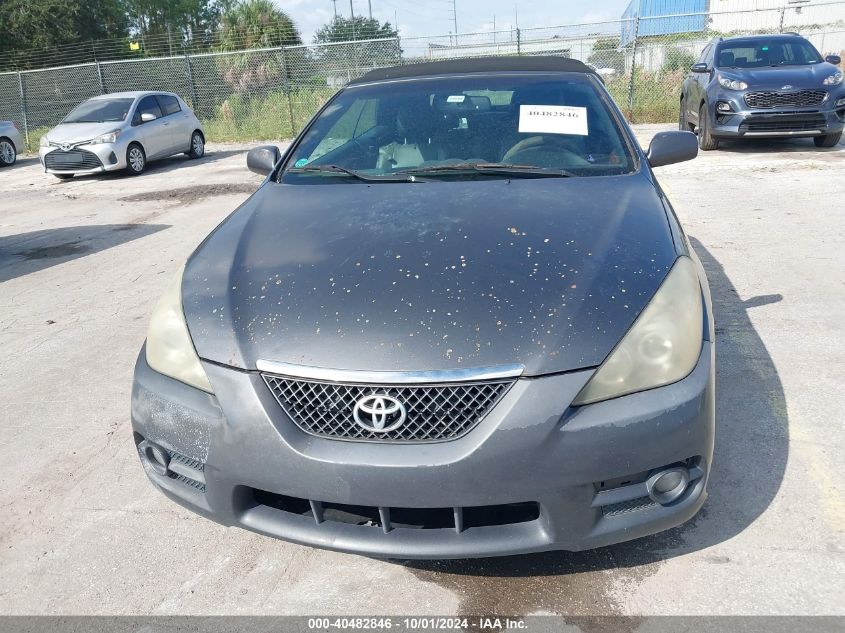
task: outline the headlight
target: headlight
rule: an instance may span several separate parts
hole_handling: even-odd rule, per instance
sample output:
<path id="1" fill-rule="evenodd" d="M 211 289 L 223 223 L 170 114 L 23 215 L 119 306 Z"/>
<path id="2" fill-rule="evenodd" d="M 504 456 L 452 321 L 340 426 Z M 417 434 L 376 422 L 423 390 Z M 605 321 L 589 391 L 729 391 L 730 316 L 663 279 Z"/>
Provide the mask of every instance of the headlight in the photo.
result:
<path id="1" fill-rule="evenodd" d="M 843 71 L 837 71 L 837 72 L 827 77 L 823 81 L 823 85 L 840 85 L 843 81 Z"/>
<path id="2" fill-rule="evenodd" d="M 203 369 L 190 337 L 183 313 L 181 294 L 181 287 L 184 268 L 184 264 L 170 282 L 153 312 L 148 330 L 146 344 L 146 359 L 149 366 L 158 372 L 213 394 L 214 392 Z"/>
<path id="3" fill-rule="evenodd" d="M 575 398 L 572 405 L 583 405 L 676 382 L 687 376 L 694 369 L 700 354 L 703 335 L 703 313 L 701 291 L 695 265 L 690 258 L 683 256 L 678 258 L 659 289 L 624 337 Z"/>
<path id="4" fill-rule="evenodd" d="M 50 145 L 48 138 L 46 136 L 42 136 L 40 139 L 39 144 L 40 147 L 49 147 Z"/>
<path id="5" fill-rule="evenodd" d="M 112 143 L 116 142 L 118 137 L 120 133 L 120 130 L 113 130 L 113 131 L 103 134 L 91 140 L 90 144 L 99 144 Z"/>
<path id="6" fill-rule="evenodd" d="M 746 82 L 734 79 L 719 75 L 718 80 L 721 86 L 727 89 L 736 90 L 745 90 L 748 86 Z"/>

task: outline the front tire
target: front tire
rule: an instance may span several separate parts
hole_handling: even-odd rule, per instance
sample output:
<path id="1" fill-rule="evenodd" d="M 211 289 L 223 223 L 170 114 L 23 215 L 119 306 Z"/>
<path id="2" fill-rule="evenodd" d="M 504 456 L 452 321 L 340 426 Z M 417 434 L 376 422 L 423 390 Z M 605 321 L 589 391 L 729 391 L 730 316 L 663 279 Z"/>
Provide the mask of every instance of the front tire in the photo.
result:
<path id="1" fill-rule="evenodd" d="M 702 105 L 699 110 L 699 127 L 698 140 L 700 149 L 704 151 L 709 151 L 717 149 L 719 147 L 719 143 L 718 139 L 714 138 L 710 130 L 710 125 L 706 105 Z"/>
<path id="2" fill-rule="evenodd" d="M 0 140 L 0 166 L 12 166 L 16 161 L 17 153 L 14 145 L 11 140 L 3 136 Z"/>
<path id="3" fill-rule="evenodd" d="M 204 154 L 204 144 L 205 142 L 202 134 L 198 131 L 194 131 L 191 138 L 190 150 L 186 154 L 192 159 L 196 159 L 201 158 Z"/>
<path id="4" fill-rule="evenodd" d="M 690 131 L 690 126 L 686 114 L 686 104 L 683 96 L 680 100 L 679 111 L 679 121 L 678 126 L 680 131 Z"/>
<path id="5" fill-rule="evenodd" d="M 142 174 L 146 166 L 146 158 L 145 153 L 140 144 L 132 143 L 127 149 L 126 161 L 127 165 L 126 170 L 129 175 L 136 176 Z"/>
<path id="6" fill-rule="evenodd" d="M 842 136 L 842 132 L 841 131 L 837 133 L 820 136 L 813 137 L 814 142 L 816 147 L 823 148 L 830 148 L 836 146 L 839 142 Z"/>

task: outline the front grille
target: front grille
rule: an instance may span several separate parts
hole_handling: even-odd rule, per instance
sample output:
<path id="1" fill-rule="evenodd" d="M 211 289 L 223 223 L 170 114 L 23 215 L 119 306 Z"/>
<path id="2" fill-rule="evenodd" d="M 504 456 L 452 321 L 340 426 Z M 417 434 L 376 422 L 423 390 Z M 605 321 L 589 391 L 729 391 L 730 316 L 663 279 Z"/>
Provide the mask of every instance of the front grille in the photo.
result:
<path id="1" fill-rule="evenodd" d="M 316 501 L 283 495 L 251 488 L 253 502 L 257 505 L 269 507 L 284 513 L 306 517 L 313 520 L 316 524 L 335 523 L 380 528 L 386 533 L 396 529 L 453 530 L 459 533 L 476 528 L 492 527 L 530 522 L 539 519 L 541 507 L 535 502 L 527 502 L 481 506 L 426 508 L 365 506 Z"/>
<path id="2" fill-rule="evenodd" d="M 45 156 L 45 165 L 48 169 L 59 170 L 71 170 L 75 169 L 84 170 L 94 169 L 103 166 L 97 155 L 87 150 L 74 149 L 69 151 L 63 151 L 58 149 L 47 153 Z"/>
<path id="3" fill-rule="evenodd" d="M 602 506 L 602 513 L 606 516 L 617 516 L 648 509 L 657 505 L 650 497 L 646 496 L 612 504 Z"/>
<path id="4" fill-rule="evenodd" d="M 740 126 L 740 132 L 791 132 L 812 131 L 822 129 L 826 126 L 826 121 L 823 115 L 803 115 L 805 116 L 775 117 L 771 116 L 767 117 L 748 117 Z"/>
<path id="5" fill-rule="evenodd" d="M 285 412 L 301 430 L 313 435 L 335 439 L 366 441 L 419 442 L 451 440 L 466 434 L 492 409 L 513 384 L 514 380 L 495 380 L 472 383 L 417 385 L 377 385 L 333 383 L 263 374 L 264 380 Z M 354 419 L 353 410 L 358 401 L 368 395 L 385 395 L 393 397 L 404 405 L 407 419 L 398 428 L 385 432 L 376 432 L 360 426 Z"/>
<path id="6" fill-rule="evenodd" d="M 772 91 L 758 91 L 746 93 L 745 98 L 746 104 L 753 109 L 768 109 L 794 107 L 819 107 L 827 96 L 826 90 L 809 89 L 795 91 L 786 92 Z"/>

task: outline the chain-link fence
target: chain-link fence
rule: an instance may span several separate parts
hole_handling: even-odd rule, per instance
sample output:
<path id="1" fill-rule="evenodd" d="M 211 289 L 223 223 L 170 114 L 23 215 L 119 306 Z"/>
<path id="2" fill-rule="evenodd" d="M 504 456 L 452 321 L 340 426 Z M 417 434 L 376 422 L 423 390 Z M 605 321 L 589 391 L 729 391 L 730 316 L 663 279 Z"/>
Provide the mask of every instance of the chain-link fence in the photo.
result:
<path id="1" fill-rule="evenodd" d="M 130 90 L 160 90 L 178 93 L 191 105 L 204 124 L 210 140 L 257 140 L 293 137 L 314 113 L 340 86 L 374 68 L 436 60 L 495 55 L 557 55 L 579 59 L 596 68 L 624 113 L 634 122 L 667 122 L 676 120 L 681 82 L 707 42 L 715 37 L 752 33 L 798 32 L 808 38 L 821 52 L 841 54 L 845 48 L 845 1 L 738 11 L 694 11 L 669 15 L 641 15 L 629 10 L 619 21 L 441 36 L 354 41 L 319 45 L 305 45 L 94 62 L 36 70 L 0 73 L 0 119 L 15 121 L 26 134 L 30 148 L 37 146 L 39 137 L 80 102 L 95 95 Z M 752 3 L 729 0 L 733 4 L 765 5 L 768 0 L 756 0 Z"/>

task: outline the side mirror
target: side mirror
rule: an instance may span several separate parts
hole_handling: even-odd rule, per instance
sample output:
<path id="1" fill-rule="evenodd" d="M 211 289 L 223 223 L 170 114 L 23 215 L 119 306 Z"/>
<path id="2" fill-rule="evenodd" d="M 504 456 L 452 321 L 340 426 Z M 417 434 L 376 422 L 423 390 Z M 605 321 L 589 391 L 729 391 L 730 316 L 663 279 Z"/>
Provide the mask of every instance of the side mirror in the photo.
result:
<path id="1" fill-rule="evenodd" d="M 842 60 L 840 56 L 831 54 L 825 57 L 825 61 L 831 64 L 836 65 L 840 65 Z"/>
<path id="2" fill-rule="evenodd" d="M 699 63 L 696 63 L 691 66 L 691 71 L 694 73 L 706 73 L 710 70 L 707 64 L 703 62 Z"/>
<path id="3" fill-rule="evenodd" d="M 157 117 L 152 113 L 148 112 L 142 112 L 140 118 L 142 123 L 150 122 L 156 120 Z"/>
<path id="4" fill-rule="evenodd" d="M 254 148 L 247 153 L 247 166 L 249 170 L 263 176 L 267 176 L 275 167 L 281 157 L 281 153 L 277 146 L 265 145 Z"/>
<path id="5" fill-rule="evenodd" d="M 656 134 L 650 144 L 647 155 L 648 160 L 651 167 L 656 167 L 690 160 L 696 157 L 698 152 L 698 140 L 694 133 L 687 131 L 669 131 Z"/>

